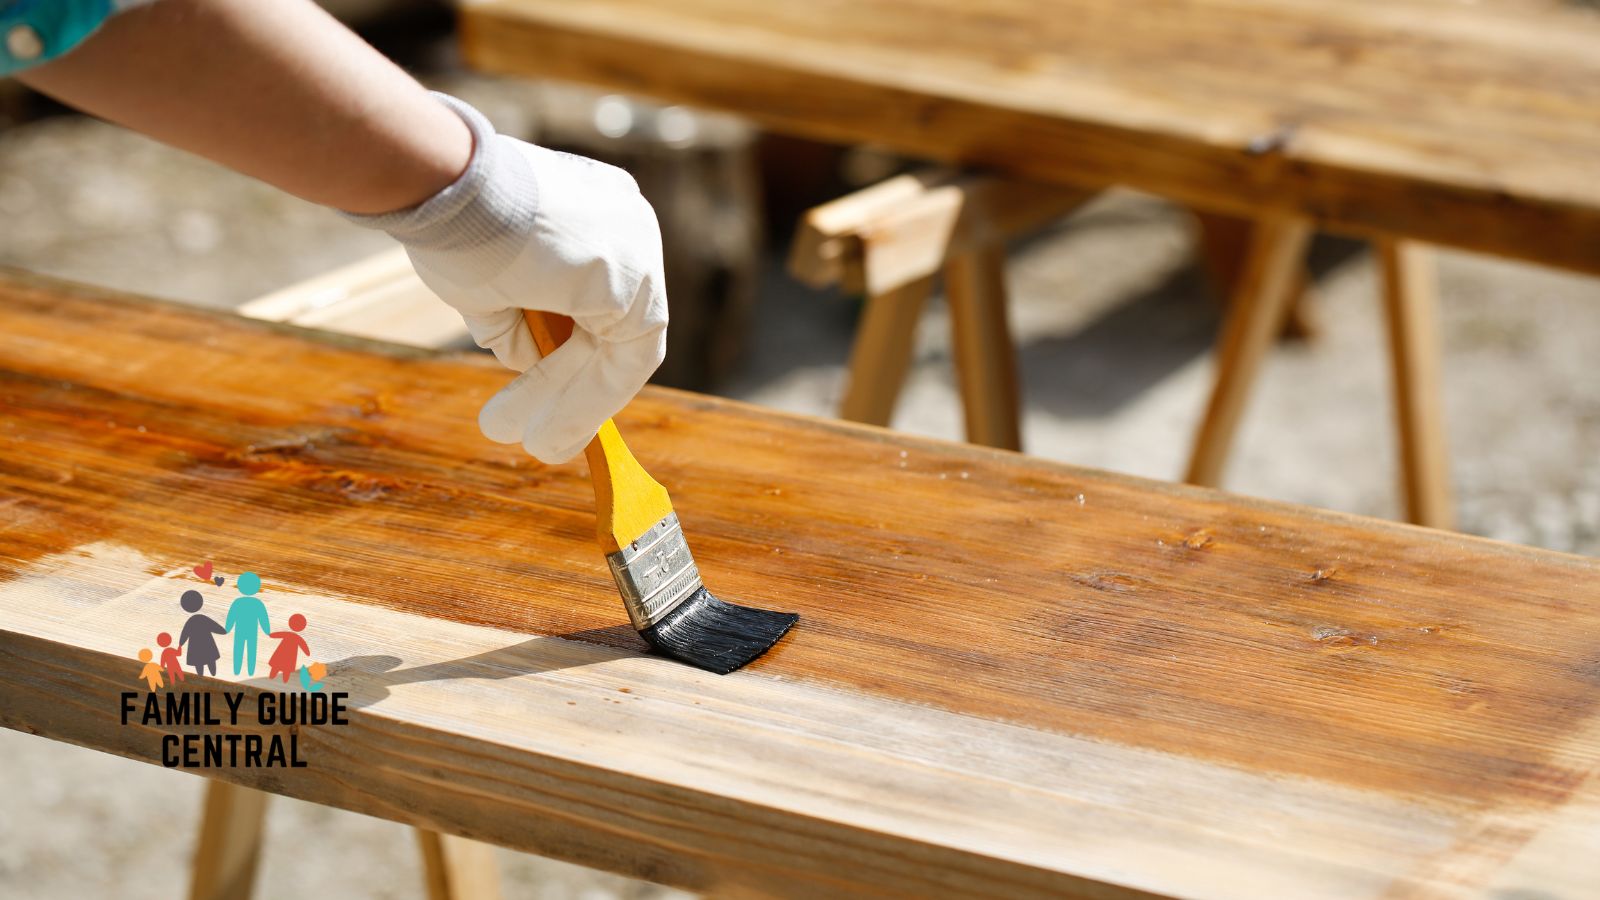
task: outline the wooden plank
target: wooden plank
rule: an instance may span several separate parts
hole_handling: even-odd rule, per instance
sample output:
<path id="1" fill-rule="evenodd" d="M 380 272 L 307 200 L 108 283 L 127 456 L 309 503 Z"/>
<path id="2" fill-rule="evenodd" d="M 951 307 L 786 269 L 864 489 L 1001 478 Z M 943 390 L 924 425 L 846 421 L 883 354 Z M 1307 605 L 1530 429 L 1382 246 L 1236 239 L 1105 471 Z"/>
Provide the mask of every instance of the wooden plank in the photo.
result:
<path id="1" fill-rule="evenodd" d="M 175 623 L 177 594 L 199 584 L 189 567 L 209 558 L 223 575 L 258 571 L 271 609 L 304 613 L 312 657 L 330 664 L 326 687 L 350 693 L 350 725 L 300 729 L 307 769 L 216 768 L 211 777 L 699 890 L 809 896 L 893 891 L 950 896 L 1111 895 L 1357 897 L 1582 895 L 1600 845 L 1591 817 L 1600 764 L 1600 562 L 1445 533 L 1150 482 L 664 390 L 648 390 L 618 418 L 643 462 L 670 487 L 708 584 L 725 597 L 801 612 L 801 627 L 751 669 L 720 678 L 643 654 L 591 542 L 593 502 L 582 464 L 546 467 L 476 434 L 474 415 L 505 374 L 479 358 L 430 356 L 270 324 L 25 279 L 0 291 L 0 724 L 138 759 L 160 759 L 162 728 L 119 723 L 119 692 L 138 688 L 136 651 Z M 186 687 L 261 692 L 227 673 Z"/>
<path id="2" fill-rule="evenodd" d="M 439 348 L 471 338 L 460 316 L 429 289 L 416 274 L 406 251 L 399 246 L 284 288 L 240 306 L 238 313 L 261 320 L 287 322 L 361 337 L 421 347 Z M 423 829 L 414 830 L 423 859 L 425 882 L 430 900 L 473 898 L 492 900 L 500 895 L 492 848 Z M 196 886 L 216 881 L 206 870 L 215 851 L 197 857 Z M 211 831 L 212 806 L 208 803 L 206 819 L 201 824 L 203 834 Z M 238 789 L 213 781 L 211 795 Z"/>
<path id="3" fill-rule="evenodd" d="M 1305 216 L 1324 230 L 1414 237 L 1430 242 L 1600 273 L 1600 53 L 1600 15 L 1544 3 L 1442 4 L 1437 0 L 1140 0 L 1004 0 L 820 0 L 799 5 L 738 0 L 590 0 L 467 0 L 462 9 L 463 48 L 470 64 L 495 72 L 570 79 L 746 115 L 769 128 L 840 142 L 869 142 L 940 161 L 984 165 L 1011 175 L 1080 186 L 1127 185 L 1200 208 L 1250 217 Z"/>

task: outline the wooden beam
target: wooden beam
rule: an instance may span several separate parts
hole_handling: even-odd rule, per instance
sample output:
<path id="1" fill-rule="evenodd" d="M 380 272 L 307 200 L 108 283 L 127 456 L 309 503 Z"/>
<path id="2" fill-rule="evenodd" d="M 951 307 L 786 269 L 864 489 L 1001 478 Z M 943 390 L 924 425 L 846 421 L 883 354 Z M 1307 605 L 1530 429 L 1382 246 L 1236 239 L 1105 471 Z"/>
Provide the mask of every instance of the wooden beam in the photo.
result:
<path id="1" fill-rule="evenodd" d="M 934 278 L 944 271 L 953 314 L 952 327 L 969 441 L 1013 449 L 1021 445 L 1014 352 L 1005 323 L 1004 241 L 1023 235 L 1075 210 L 1094 196 L 1094 192 L 932 169 L 895 177 L 810 210 L 801 221 L 791 250 L 790 269 L 801 281 L 820 288 L 838 282 L 845 291 L 865 295 L 863 314 L 853 347 L 841 418 L 887 426 L 911 360 L 915 326 Z"/>
<path id="2" fill-rule="evenodd" d="M 874 294 L 892 290 L 939 271 L 948 262 L 1035 231 L 1067 215 L 1093 198 L 1099 192 L 978 176 L 969 176 L 928 188 L 923 195 L 865 223 L 854 235 L 862 244 L 861 252 L 845 255 L 844 289 Z"/>
<path id="3" fill-rule="evenodd" d="M 706 892 L 804 896 L 861 894 L 1372 897 L 1472 893 L 1579 896 L 1590 886 L 1600 831 L 1587 825 L 1600 797 L 1600 711 L 1592 671 L 1600 653 L 1600 561 L 1114 475 L 669 391 L 649 389 L 617 419 L 644 463 L 669 486 L 707 583 L 723 597 L 801 613 L 799 628 L 750 669 L 721 678 L 644 654 L 591 543 L 593 504 L 583 465 L 543 466 L 476 433 L 475 412 L 506 376 L 477 357 L 435 356 L 31 279 L 0 286 L 0 725 L 154 762 L 168 732 L 286 734 L 279 726 L 172 726 L 121 721 L 121 692 L 142 690 L 136 652 L 183 621 L 179 594 L 201 589 L 209 611 L 232 597 L 189 571 L 206 559 L 227 579 L 255 570 L 272 614 L 303 613 L 311 658 L 329 664 L 323 690 L 348 693 L 349 725 L 298 728 L 305 769 L 214 767 L 205 776 Z M 271 686 L 225 673 L 188 679 L 185 690 L 257 697 Z"/>
<path id="4" fill-rule="evenodd" d="M 842 143 L 869 143 L 918 157 L 1071 186 L 1124 185 L 1198 208 L 1252 218 L 1309 218 L 1323 230 L 1367 237 L 1385 234 L 1600 273 L 1599 119 L 1590 86 L 1600 82 L 1600 18 L 1555 4 L 1487 3 L 1441 10 L 1436 0 L 1353 3 L 1204 0 L 1131 8 L 1117 0 L 1032 0 L 1003 6 L 956 0 L 869 0 L 809 5 L 801 15 L 787 4 L 648 0 L 469 0 L 462 5 L 461 32 L 466 61 L 489 72 L 571 80 L 744 115 L 773 130 Z"/>

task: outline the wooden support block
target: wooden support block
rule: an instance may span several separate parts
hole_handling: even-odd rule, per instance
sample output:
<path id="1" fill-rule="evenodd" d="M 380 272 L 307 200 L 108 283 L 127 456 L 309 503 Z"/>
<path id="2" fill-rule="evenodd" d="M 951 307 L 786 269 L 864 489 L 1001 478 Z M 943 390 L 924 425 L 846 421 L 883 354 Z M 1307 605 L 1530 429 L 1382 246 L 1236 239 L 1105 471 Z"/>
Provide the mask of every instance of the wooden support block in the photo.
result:
<path id="1" fill-rule="evenodd" d="M 1197 435 L 1186 476 L 1190 483 L 1213 486 L 1220 484 L 1231 444 L 1257 373 L 1289 309 L 1312 229 L 1309 222 L 1297 218 L 1259 223 L 1253 231 L 1243 266 L 1234 287 L 1217 349 L 1216 381 Z"/>
<path id="2" fill-rule="evenodd" d="M 1008 328 L 1004 245 L 992 244 L 984 248 L 953 257 L 946 266 L 946 293 L 951 315 L 952 342 L 965 419 L 967 439 L 973 443 L 1013 450 L 1021 450 L 1019 396 L 1014 345 Z"/>
<path id="3" fill-rule="evenodd" d="M 882 426 L 890 425 L 895 404 L 912 362 L 916 327 L 926 300 L 932 289 L 931 276 L 866 299 L 852 348 L 845 393 L 840 408 L 840 417 L 852 421 Z"/>
<path id="4" fill-rule="evenodd" d="M 1375 244 L 1379 262 L 1394 381 L 1403 492 L 1408 521 L 1446 530 L 1454 526 L 1443 402 L 1438 303 L 1435 262 L 1429 249 L 1412 241 L 1381 240 Z"/>
<path id="5" fill-rule="evenodd" d="M 872 295 L 888 292 L 939 273 L 949 258 L 1032 232 L 1076 210 L 1098 192 L 978 175 L 953 173 L 940 168 L 895 177 L 810 210 L 802 219 L 791 248 L 789 267 L 797 279 L 816 288 L 838 283 L 845 292 Z"/>
<path id="6" fill-rule="evenodd" d="M 501 895 L 494 849 L 486 844 L 423 829 L 414 829 L 423 860 L 428 900 L 499 900 Z"/>
<path id="7" fill-rule="evenodd" d="M 121 722 L 121 692 L 143 690 L 137 651 L 182 621 L 181 592 L 199 588 L 211 614 L 229 598 L 189 570 L 207 559 L 225 576 L 257 571 L 272 615 L 304 613 L 311 658 L 329 663 L 323 690 L 346 693 L 349 725 L 299 727 L 303 769 L 213 767 L 207 774 L 239 784 L 704 892 L 787 896 L 1223 897 L 1588 896 L 1600 848 L 1600 715 L 1593 670 L 1600 653 L 1600 560 L 1109 474 L 672 391 L 648 389 L 617 418 L 642 461 L 669 487 L 707 584 L 724 598 L 799 612 L 798 627 L 755 665 L 721 678 L 645 653 L 592 546 L 593 498 L 583 463 L 547 467 L 477 434 L 476 410 L 505 380 L 492 361 L 348 343 L 224 314 L 23 278 L 0 284 L 0 726 L 158 764 L 171 726 Z M 228 672 L 186 680 L 189 692 L 239 691 L 250 707 L 266 687 Z M 245 719 L 249 733 L 285 735 Z"/>
<path id="8" fill-rule="evenodd" d="M 877 218 L 903 204 L 923 197 L 931 186 L 949 182 L 955 174 L 945 169 L 925 169 L 920 171 L 896 176 L 808 210 L 799 223 L 791 247 L 788 268 L 794 277 L 811 287 L 824 288 L 841 282 L 845 276 L 848 255 L 859 250 L 859 233 Z"/>
<path id="9" fill-rule="evenodd" d="M 212 779 L 207 783 L 190 883 L 189 900 L 248 900 L 252 896 L 261 853 L 268 793 Z"/>
<path id="10" fill-rule="evenodd" d="M 889 291 L 936 272 L 951 259 L 1033 232 L 1079 208 L 1098 192 L 1040 185 L 1029 182 L 968 175 L 944 184 L 930 186 L 922 195 L 864 223 L 853 235 L 863 244 L 859 253 L 845 253 L 844 289 L 871 294 Z"/>

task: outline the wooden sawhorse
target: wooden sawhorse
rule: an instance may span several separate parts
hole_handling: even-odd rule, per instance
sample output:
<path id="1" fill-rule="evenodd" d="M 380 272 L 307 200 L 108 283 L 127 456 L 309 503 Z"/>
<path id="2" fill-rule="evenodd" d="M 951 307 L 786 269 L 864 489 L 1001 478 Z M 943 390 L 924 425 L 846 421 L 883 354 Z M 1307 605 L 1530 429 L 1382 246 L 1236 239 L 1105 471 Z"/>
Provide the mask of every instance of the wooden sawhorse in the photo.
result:
<path id="1" fill-rule="evenodd" d="M 1381 239 L 1375 242 L 1393 371 L 1405 515 L 1412 523 L 1450 529 L 1454 524 L 1441 393 L 1442 381 L 1434 261 L 1425 247 L 1411 240 Z M 1200 426 L 1185 477 L 1192 484 L 1220 486 L 1230 447 L 1251 388 L 1271 342 L 1284 320 L 1304 268 L 1303 262 L 1313 227 L 1306 219 L 1283 219 L 1255 224 L 1231 296 L 1218 347 L 1216 381 Z"/>
<path id="2" fill-rule="evenodd" d="M 789 265 L 799 279 L 817 288 L 835 283 L 865 298 L 840 417 L 887 426 L 910 363 L 915 325 L 936 274 L 943 271 L 951 310 L 952 340 L 968 441 L 1010 449 L 1021 449 L 1015 351 L 1007 326 L 1003 243 L 1080 207 L 1096 193 L 1012 180 L 931 170 L 896 177 L 811 210 L 800 222 Z M 1247 397 L 1267 351 L 1278 333 L 1307 335 L 1314 327 L 1304 298 L 1309 286 L 1305 257 L 1312 229 L 1306 220 L 1252 222 L 1202 213 L 1199 217 L 1206 263 L 1229 297 L 1219 344 L 1216 383 L 1196 437 L 1185 480 L 1218 487 Z M 1427 250 L 1411 241 L 1377 241 L 1395 382 L 1406 514 L 1410 522 L 1444 528 L 1453 526 L 1441 402 L 1436 290 Z"/>
<path id="3" fill-rule="evenodd" d="M 916 324 L 936 277 L 943 272 L 950 311 L 956 372 L 969 442 L 1021 450 L 1015 351 L 1008 326 L 1004 270 L 1006 241 L 1071 212 L 1094 197 L 1097 192 L 955 173 L 940 169 L 897 176 L 809 211 L 800 224 L 791 253 L 790 271 L 814 288 L 838 283 L 845 291 L 863 295 L 865 304 L 850 360 L 848 382 L 840 409 L 842 419 L 887 426 L 910 365 Z"/>

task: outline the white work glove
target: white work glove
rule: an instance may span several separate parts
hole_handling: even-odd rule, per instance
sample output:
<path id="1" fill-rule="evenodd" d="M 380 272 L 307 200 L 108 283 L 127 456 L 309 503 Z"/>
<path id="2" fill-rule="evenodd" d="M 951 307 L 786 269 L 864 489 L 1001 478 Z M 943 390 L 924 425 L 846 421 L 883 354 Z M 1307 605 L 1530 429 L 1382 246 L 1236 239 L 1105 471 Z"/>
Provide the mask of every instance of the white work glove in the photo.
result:
<path id="1" fill-rule="evenodd" d="M 668 318 L 660 234 L 655 215 L 630 175 L 612 166 L 498 135 L 481 113 L 459 100 L 436 92 L 434 96 L 461 116 L 473 133 L 474 151 L 468 167 L 456 182 L 415 208 L 382 215 L 346 215 L 355 222 L 387 231 L 404 245 L 419 276 L 435 293 L 461 313 L 475 341 L 520 375 L 484 405 L 478 422 L 486 437 L 501 443 L 521 442 L 529 453 L 548 464 L 567 461 L 582 450 L 604 421 L 627 405 L 663 359 Z M 521 316 L 523 308 L 566 314 L 574 319 L 573 335 L 547 358 L 542 359 Z"/>

